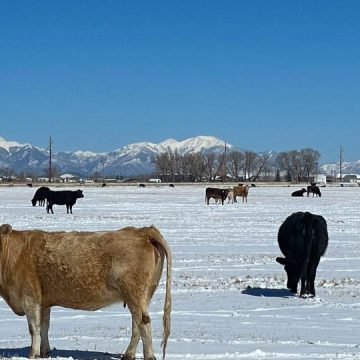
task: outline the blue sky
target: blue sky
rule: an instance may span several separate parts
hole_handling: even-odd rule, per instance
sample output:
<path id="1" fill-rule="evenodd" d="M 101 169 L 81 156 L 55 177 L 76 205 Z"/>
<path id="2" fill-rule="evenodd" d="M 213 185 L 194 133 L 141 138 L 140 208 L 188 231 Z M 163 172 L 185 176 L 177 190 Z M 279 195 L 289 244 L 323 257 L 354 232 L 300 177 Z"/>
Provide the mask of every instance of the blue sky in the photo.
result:
<path id="1" fill-rule="evenodd" d="M 54 151 L 88 150 L 98 152 L 112 151 L 130 143 L 143 141 L 160 142 L 168 138 L 180 140 L 199 135 L 216 136 L 240 148 L 256 151 L 274 150 L 285 151 L 310 147 L 321 152 L 321 162 L 339 161 L 339 145 L 343 145 L 344 161 L 360 160 L 359 132 L 360 124 L 360 0 L 283 1 L 259 0 L 241 1 L 183 0 L 179 1 L 93 0 L 32 1 L 0 0 L 0 135 L 6 139 L 46 147 L 50 134 L 54 141 Z"/>

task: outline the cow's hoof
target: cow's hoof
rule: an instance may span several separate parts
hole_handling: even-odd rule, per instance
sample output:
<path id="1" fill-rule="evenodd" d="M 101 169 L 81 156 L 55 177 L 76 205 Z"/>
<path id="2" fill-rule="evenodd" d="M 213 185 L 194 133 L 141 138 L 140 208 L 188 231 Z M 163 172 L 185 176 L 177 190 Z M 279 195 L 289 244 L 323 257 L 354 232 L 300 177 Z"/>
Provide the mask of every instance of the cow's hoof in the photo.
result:
<path id="1" fill-rule="evenodd" d="M 135 360 L 135 358 L 136 357 L 125 354 L 122 354 L 124 355 L 121 355 L 120 359 L 123 360 Z"/>
<path id="2" fill-rule="evenodd" d="M 46 358 L 50 357 L 51 349 L 46 349 L 48 350 L 41 350 L 40 353 L 40 357 L 42 358 Z"/>

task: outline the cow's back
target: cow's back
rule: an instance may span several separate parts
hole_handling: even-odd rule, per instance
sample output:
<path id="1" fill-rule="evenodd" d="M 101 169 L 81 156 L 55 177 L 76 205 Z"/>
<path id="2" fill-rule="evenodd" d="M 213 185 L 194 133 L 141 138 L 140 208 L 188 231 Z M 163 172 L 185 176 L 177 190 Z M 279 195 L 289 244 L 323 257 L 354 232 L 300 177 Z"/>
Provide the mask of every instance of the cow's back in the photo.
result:
<path id="1" fill-rule="evenodd" d="M 73 194 L 73 191 L 69 190 L 65 190 L 55 191 L 50 190 L 47 195 L 47 200 L 52 203 L 59 205 L 64 205 L 68 203 L 76 201 L 76 199 Z"/>
<path id="2" fill-rule="evenodd" d="M 325 220 L 322 216 L 301 212 L 296 212 L 287 217 L 280 227 L 278 234 L 278 241 L 280 249 L 285 256 L 290 259 L 294 259 L 296 258 L 303 259 L 305 256 L 305 251 L 306 247 L 304 234 L 306 229 L 306 221 L 312 227 L 311 231 L 313 231 L 313 239 L 310 245 L 312 249 L 312 253 L 319 257 L 324 255 L 328 244 L 328 238 L 327 225 Z"/>

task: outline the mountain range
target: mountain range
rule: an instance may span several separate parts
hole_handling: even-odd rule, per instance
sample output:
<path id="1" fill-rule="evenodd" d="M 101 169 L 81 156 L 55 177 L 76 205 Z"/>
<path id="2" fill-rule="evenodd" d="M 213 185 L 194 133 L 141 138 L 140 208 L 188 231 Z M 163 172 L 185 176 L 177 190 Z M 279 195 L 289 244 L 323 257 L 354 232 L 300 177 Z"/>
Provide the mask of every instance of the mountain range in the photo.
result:
<path id="1" fill-rule="evenodd" d="M 169 139 L 157 144 L 146 142 L 134 143 L 108 153 L 98 153 L 87 151 L 61 152 L 52 154 L 52 165 L 59 170 L 60 174 L 68 173 L 81 176 L 88 176 L 97 172 L 104 175 L 133 176 L 144 174 L 150 174 L 155 172 L 154 160 L 156 156 L 164 152 L 169 148 L 182 154 L 200 152 L 204 153 L 213 152 L 223 152 L 225 143 L 224 141 L 212 136 L 199 136 L 179 141 L 173 139 Z M 30 144 L 23 144 L 13 141 L 8 141 L 0 136 L 0 169 L 14 169 L 18 173 L 35 173 L 39 175 L 43 174 L 49 165 L 49 150 L 37 147 Z M 231 150 L 233 146 L 227 143 L 227 149 Z"/>
<path id="2" fill-rule="evenodd" d="M 182 154 L 199 152 L 204 153 L 224 151 L 225 141 L 212 136 L 197 136 L 182 141 L 178 141 L 174 139 L 168 139 L 158 144 L 147 142 L 141 142 L 127 145 L 123 147 L 108 153 L 97 153 L 88 151 L 60 152 L 52 154 L 52 164 L 59 170 L 60 174 L 69 173 L 76 175 L 85 177 L 97 173 L 107 175 L 115 175 L 127 177 L 145 174 L 151 174 L 155 172 L 154 160 L 156 156 L 164 152 L 169 148 Z M 49 150 L 28 144 L 23 144 L 13 141 L 8 141 L 0 136 L 0 169 L 14 169 L 18 174 L 22 172 L 36 174 L 40 177 L 48 167 L 49 163 Z M 355 162 L 345 162 L 341 165 L 343 174 L 360 174 L 360 160 Z M 322 164 L 319 171 L 325 174 L 333 174 L 339 171 L 339 163 Z M 234 145 L 226 144 L 228 150 L 235 149 Z"/>

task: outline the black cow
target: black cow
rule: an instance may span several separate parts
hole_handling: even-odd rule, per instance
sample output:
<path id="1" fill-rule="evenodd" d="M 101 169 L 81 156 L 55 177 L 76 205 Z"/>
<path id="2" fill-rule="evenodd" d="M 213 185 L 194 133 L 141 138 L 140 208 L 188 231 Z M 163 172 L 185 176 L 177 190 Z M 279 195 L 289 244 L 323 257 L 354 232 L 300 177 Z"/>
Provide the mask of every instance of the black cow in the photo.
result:
<path id="1" fill-rule="evenodd" d="M 46 194 L 47 196 L 48 191 L 50 191 L 51 190 L 47 187 L 41 187 L 37 189 L 32 200 L 31 201 L 33 206 L 36 206 L 36 203 L 39 202 L 39 206 L 44 206 L 45 204 Z"/>
<path id="2" fill-rule="evenodd" d="M 223 189 L 208 187 L 205 192 L 205 200 L 208 206 L 210 198 L 214 198 L 216 201 L 219 200 L 221 201 L 222 205 L 224 204 L 224 200 L 227 198 L 229 190 L 227 189 Z"/>
<path id="3" fill-rule="evenodd" d="M 303 297 L 308 294 L 315 297 L 315 289 L 314 284 L 317 268 L 321 257 L 325 253 L 328 243 L 327 223 L 323 217 L 319 215 L 315 215 L 308 212 L 296 212 L 289 216 L 279 228 L 278 237 L 278 243 L 281 251 L 286 257 L 277 257 L 276 261 L 284 266 L 288 279 L 287 286 L 293 293 L 297 293 L 297 288 L 299 280 L 301 279 L 301 285 L 300 296 Z"/>
<path id="4" fill-rule="evenodd" d="M 300 190 L 295 191 L 290 195 L 293 197 L 301 197 L 308 191 L 304 188 L 303 188 Z"/>
<path id="5" fill-rule="evenodd" d="M 310 185 L 308 186 L 307 187 L 307 195 L 308 197 L 310 193 L 313 193 L 313 198 L 315 195 L 321 197 L 321 192 L 319 187 L 315 185 Z"/>
<path id="6" fill-rule="evenodd" d="M 53 215 L 53 211 L 52 207 L 54 204 L 59 205 L 66 205 L 67 213 L 69 213 L 69 209 L 71 214 L 72 214 L 72 206 L 77 202 L 75 201 L 79 198 L 83 198 L 84 196 L 82 190 L 71 191 L 69 190 L 57 191 L 53 191 L 49 190 L 46 197 L 47 201 L 47 213 L 51 212 Z"/>

